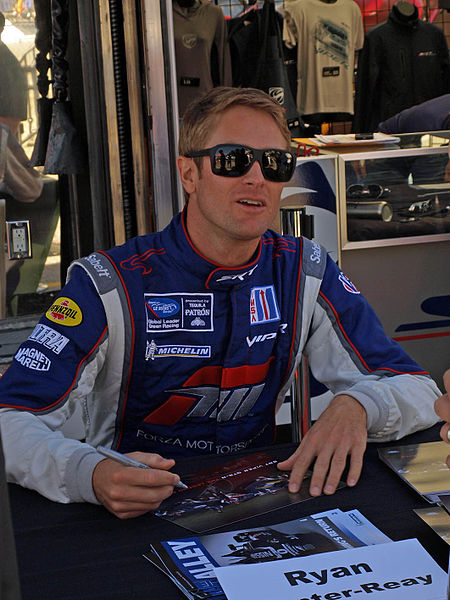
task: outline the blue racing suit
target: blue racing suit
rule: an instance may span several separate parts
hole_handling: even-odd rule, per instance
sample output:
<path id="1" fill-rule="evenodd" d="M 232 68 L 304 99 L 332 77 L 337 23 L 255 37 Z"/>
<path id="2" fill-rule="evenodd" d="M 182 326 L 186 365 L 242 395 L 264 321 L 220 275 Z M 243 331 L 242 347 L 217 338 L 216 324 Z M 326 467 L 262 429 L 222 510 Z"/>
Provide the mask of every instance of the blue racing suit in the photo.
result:
<path id="1" fill-rule="evenodd" d="M 269 229 L 262 237 L 256 254 L 247 265 L 231 268 L 212 263 L 195 250 L 185 229 L 184 214 L 179 215 L 161 232 L 139 237 L 107 252 L 96 252 L 72 264 L 68 282 L 26 341 L 20 346 L 9 369 L 0 381 L 0 419 L 9 479 L 61 502 L 86 500 L 96 502 L 91 483 L 92 470 L 102 458 L 93 448 L 100 443 L 127 453 L 134 450 L 157 452 L 168 458 L 203 453 L 225 454 L 270 443 L 274 438 L 276 412 L 287 393 L 302 353 L 306 353 L 313 375 L 335 393 L 349 393 L 367 410 L 369 435 L 374 439 L 389 440 L 436 423 L 432 402 L 441 394 L 432 380 L 397 344 L 388 338 L 367 302 L 319 244 L 300 238 L 282 236 Z M 76 405 L 81 404 L 86 433 L 85 442 L 66 438 L 58 430 L 71 415 Z"/>

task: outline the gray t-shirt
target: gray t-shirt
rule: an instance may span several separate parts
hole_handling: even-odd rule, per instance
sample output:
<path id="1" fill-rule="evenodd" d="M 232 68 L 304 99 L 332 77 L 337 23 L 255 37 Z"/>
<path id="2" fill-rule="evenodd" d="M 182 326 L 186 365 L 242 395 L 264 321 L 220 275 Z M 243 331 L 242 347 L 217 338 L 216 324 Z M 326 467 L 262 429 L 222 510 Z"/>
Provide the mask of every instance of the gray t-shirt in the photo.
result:
<path id="1" fill-rule="evenodd" d="M 216 85 L 232 85 L 230 52 L 228 46 L 226 25 L 224 15 L 220 7 L 203 0 L 196 0 L 193 6 L 188 8 L 180 7 L 176 1 L 173 2 L 173 18 L 175 45 L 179 114 L 182 116 L 188 104 Z M 214 83 L 212 76 L 212 68 L 216 75 Z"/>

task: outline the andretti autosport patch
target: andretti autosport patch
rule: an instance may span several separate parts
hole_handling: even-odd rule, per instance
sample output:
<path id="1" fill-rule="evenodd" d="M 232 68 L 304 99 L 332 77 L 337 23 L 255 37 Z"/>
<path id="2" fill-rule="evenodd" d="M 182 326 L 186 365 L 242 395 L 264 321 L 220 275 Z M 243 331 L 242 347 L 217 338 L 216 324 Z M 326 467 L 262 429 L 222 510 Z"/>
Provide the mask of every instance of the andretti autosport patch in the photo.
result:
<path id="1" fill-rule="evenodd" d="M 206 294 L 188 293 L 156 294 L 146 293 L 144 297 L 146 317 L 146 331 L 154 333 L 174 330 L 183 331 L 213 331 L 213 295 L 208 293 Z"/>

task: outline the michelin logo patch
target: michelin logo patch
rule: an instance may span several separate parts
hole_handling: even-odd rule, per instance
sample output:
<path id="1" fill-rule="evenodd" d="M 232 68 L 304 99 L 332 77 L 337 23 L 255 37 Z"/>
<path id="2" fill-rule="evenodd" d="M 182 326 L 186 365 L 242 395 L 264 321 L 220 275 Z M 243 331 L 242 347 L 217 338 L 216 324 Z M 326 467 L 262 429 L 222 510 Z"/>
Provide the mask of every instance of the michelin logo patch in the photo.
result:
<path id="1" fill-rule="evenodd" d="M 44 346 L 56 354 L 60 354 L 69 341 L 69 338 L 49 327 L 43 324 L 37 324 L 28 339 Z"/>
<path id="2" fill-rule="evenodd" d="M 280 320 L 280 314 L 278 306 L 274 286 L 270 284 L 269 286 L 257 287 L 252 288 L 250 302 L 250 323 L 251 325 L 260 323 L 278 321 Z"/>
<path id="3" fill-rule="evenodd" d="M 348 278 L 348 277 L 341 272 L 338 278 L 341 283 L 348 293 L 359 294 L 361 293 L 359 291 L 355 286 Z"/>
<path id="4" fill-rule="evenodd" d="M 164 345 L 158 346 L 152 339 L 151 343 L 147 342 L 145 360 L 154 360 L 155 358 L 168 357 L 199 358 L 211 358 L 211 346 L 203 346 L 182 344 L 178 345 Z"/>
<path id="5" fill-rule="evenodd" d="M 175 293 L 173 294 L 144 294 L 146 318 L 146 331 L 153 333 L 175 330 L 180 331 L 213 331 L 213 294 L 208 294 Z"/>
<path id="6" fill-rule="evenodd" d="M 23 347 L 19 349 L 14 358 L 23 366 L 32 370 L 39 371 L 49 371 L 51 364 L 50 359 L 41 352 L 34 348 Z"/>

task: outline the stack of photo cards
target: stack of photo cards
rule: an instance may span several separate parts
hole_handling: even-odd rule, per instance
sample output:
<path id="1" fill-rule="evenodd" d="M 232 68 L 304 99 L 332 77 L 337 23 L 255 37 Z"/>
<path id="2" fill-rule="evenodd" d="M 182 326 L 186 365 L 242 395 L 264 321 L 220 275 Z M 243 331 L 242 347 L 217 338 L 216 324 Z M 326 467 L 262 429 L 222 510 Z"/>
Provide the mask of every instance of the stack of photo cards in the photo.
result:
<path id="1" fill-rule="evenodd" d="M 432 503 L 438 503 L 444 506 L 450 504 L 450 476 L 446 461 L 448 453 L 448 445 L 442 441 L 382 448 L 378 449 L 380 459 L 385 463 L 426 500 Z"/>
<path id="2" fill-rule="evenodd" d="M 311 473 L 306 475 L 299 492 L 294 494 L 287 491 L 290 473 L 281 471 L 277 467 L 278 460 L 263 452 L 257 452 L 208 469 L 199 470 L 194 474 L 183 477 L 183 481 L 189 488 L 185 490 L 175 490 L 171 496 L 162 502 L 155 515 L 175 523 L 187 529 L 198 533 L 206 531 L 312 498 L 309 492 Z M 338 489 L 344 487 L 346 483 L 340 482 Z"/>
<path id="3" fill-rule="evenodd" d="M 343 512 L 339 508 L 282 523 L 267 526 L 165 541 L 151 544 L 144 557 L 168 576 L 190 600 L 227 600 L 215 574 L 214 568 L 222 566 L 253 564 L 354 548 L 390 542 L 391 540 L 378 529 L 357 510 Z"/>

